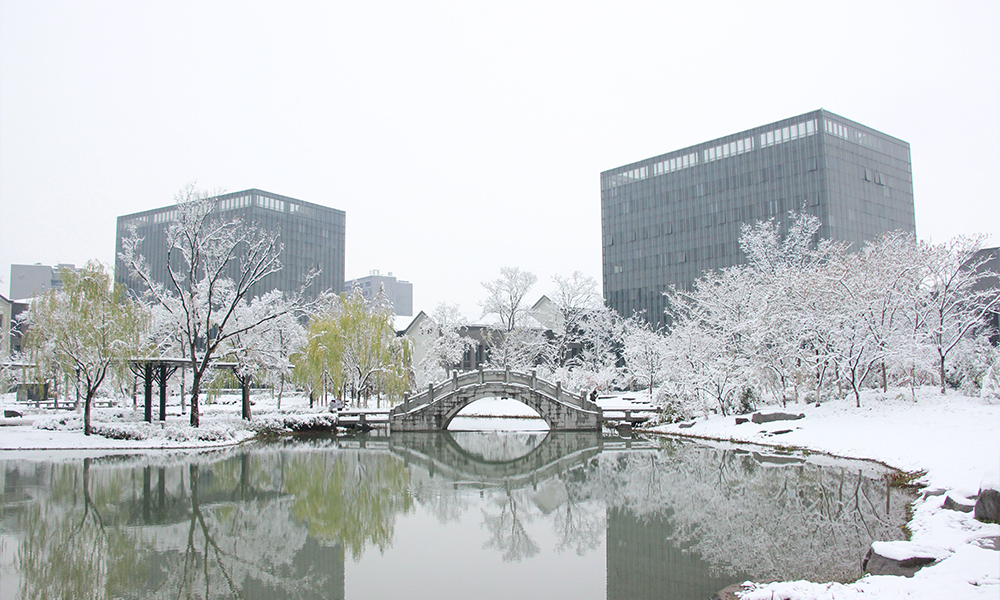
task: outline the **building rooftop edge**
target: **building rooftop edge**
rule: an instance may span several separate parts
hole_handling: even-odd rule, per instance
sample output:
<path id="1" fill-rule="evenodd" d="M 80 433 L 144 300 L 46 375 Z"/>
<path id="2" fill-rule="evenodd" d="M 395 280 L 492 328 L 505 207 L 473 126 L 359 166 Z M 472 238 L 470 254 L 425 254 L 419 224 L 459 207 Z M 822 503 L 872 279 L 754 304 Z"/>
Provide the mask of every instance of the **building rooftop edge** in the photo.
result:
<path id="1" fill-rule="evenodd" d="M 338 209 L 315 203 L 271 192 L 257 188 L 249 188 L 239 191 L 222 193 L 209 197 L 215 199 L 232 197 L 250 193 L 255 193 L 262 194 L 279 199 L 290 201 L 303 205 L 341 213 L 346 216 L 346 212 L 342 209 Z M 165 206 L 139 211 L 118 216 L 117 218 L 121 219 L 159 212 L 176 207 L 176 202 Z"/>
<path id="2" fill-rule="evenodd" d="M 909 149 L 909 143 L 903 140 L 823 108 L 811 111 L 729 134 L 708 140 L 702 142 L 621 165 L 600 172 L 601 177 L 618 172 L 623 169 L 640 166 L 647 162 L 677 155 L 684 155 L 717 145 L 723 142 L 745 137 L 757 130 L 782 126 L 790 122 L 796 121 L 809 116 L 829 116 L 846 122 L 851 125 L 904 145 Z"/>

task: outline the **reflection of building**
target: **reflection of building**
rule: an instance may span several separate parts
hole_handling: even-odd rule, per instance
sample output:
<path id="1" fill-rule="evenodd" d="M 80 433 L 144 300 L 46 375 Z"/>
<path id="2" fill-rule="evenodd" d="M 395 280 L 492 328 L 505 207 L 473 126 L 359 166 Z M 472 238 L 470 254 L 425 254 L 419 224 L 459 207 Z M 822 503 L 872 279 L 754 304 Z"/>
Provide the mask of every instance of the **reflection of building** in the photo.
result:
<path id="1" fill-rule="evenodd" d="M 356 286 L 361 292 L 363 297 L 367 300 L 372 300 L 378 293 L 379 289 L 383 289 L 386 297 L 392 305 L 396 316 L 411 316 L 413 312 L 413 290 L 412 283 L 398 279 L 390 272 L 385 276 L 380 275 L 379 270 L 372 270 L 369 276 L 346 281 L 343 290 L 349 294 Z"/>
<path id="2" fill-rule="evenodd" d="M 738 243 L 742 225 L 774 218 L 785 229 L 788 211 L 804 211 L 822 220 L 819 237 L 860 244 L 890 230 L 915 231 L 910 149 L 907 143 L 824 110 L 819 110 L 605 171 L 601 175 L 604 299 L 624 317 L 643 310 L 653 323 L 662 317 L 666 303 L 662 294 L 671 284 L 687 289 L 702 272 L 745 262 Z"/>
<path id="3" fill-rule="evenodd" d="M 43 294 L 51 289 L 58 289 L 62 287 L 62 276 L 60 271 L 64 269 L 75 270 L 75 264 L 58 264 L 54 267 L 37 263 L 33 265 L 12 264 L 10 275 L 10 290 L 9 297 L 13 300 L 22 300 L 29 299 L 34 296 Z"/>
<path id="4" fill-rule="evenodd" d="M 712 597 L 715 592 L 747 578 L 734 575 L 726 576 L 711 575 L 712 567 L 695 552 L 687 552 L 673 544 L 669 538 L 673 532 L 668 516 L 662 513 L 641 518 L 625 508 L 608 508 L 607 513 L 607 588 L 606 599 L 611 600 L 633 600 L 639 598 L 656 598 L 683 600 Z"/>
<path id="5" fill-rule="evenodd" d="M 254 224 L 267 231 L 280 233 L 279 241 L 283 246 L 281 270 L 266 277 L 251 289 L 250 298 L 276 289 L 286 293 L 298 292 L 310 271 L 318 269 L 319 274 L 305 293 L 310 296 L 326 291 L 339 291 L 343 287 L 345 252 L 345 215 L 343 211 L 255 189 L 217 195 L 215 214 L 220 218 L 229 219 L 238 218 L 247 224 Z M 153 278 L 165 285 L 168 281 L 166 258 L 166 231 L 175 216 L 176 206 L 169 206 L 118 217 L 115 274 L 116 281 L 139 293 L 145 290 L 131 277 L 119 256 L 123 249 L 122 241 L 130 235 L 129 227 L 134 226 L 138 235 L 144 239 L 140 250 L 149 262 Z M 240 276 L 240 266 L 237 260 L 230 263 L 227 276 L 235 280 Z"/>

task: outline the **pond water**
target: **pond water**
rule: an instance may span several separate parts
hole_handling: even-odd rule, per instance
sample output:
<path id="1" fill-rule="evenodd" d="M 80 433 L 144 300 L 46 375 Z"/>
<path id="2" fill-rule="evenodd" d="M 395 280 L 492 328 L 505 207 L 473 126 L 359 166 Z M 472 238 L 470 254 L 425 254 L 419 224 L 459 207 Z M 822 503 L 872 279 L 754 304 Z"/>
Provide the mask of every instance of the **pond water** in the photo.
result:
<path id="1" fill-rule="evenodd" d="M 214 453 L 107 456 L 47 455 L 44 460 L 0 460 L 0 596 L 4 598 L 488 598 L 535 597 L 704 599 L 723 587 L 747 579 L 851 580 L 860 576 L 860 560 L 872 540 L 900 539 L 909 496 L 886 485 L 876 464 L 661 438 L 624 440 L 591 433 L 521 432 L 445 432 L 350 438 L 327 436 L 286 438 Z"/>

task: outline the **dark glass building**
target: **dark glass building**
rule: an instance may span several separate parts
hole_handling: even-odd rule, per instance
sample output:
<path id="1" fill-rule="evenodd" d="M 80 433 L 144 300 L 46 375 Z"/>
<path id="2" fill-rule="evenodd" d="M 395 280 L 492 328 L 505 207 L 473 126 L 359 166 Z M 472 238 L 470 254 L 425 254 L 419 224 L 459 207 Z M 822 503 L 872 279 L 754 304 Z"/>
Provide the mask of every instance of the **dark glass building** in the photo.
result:
<path id="1" fill-rule="evenodd" d="M 310 298 L 324 291 L 338 292 L 343 289 L 345 272 L 345 212 L 315 204 L 255 189 L 215 196 L 217 215 L 223 219 L 240 218 L 245 224 L 254 224 L 268 231 L 278 231 L 283 249 L 281 257 L 282 270 L 268 276 L 251 289 L 250 296 L 255 297 L 275 289 L 288 293 L 298 292 L 310 270 L 319 269 L 320 273 L 305 293 Z M 145 291 L 130 275 L 120 257 L 123 241 L 129 234 L 129 225 L 134 225 L 139 236 L 145 239 L 140 247 L 158 281 L 167 283 L 166 254 L 166 229 L 174 217 L 175 205 L 117 217 L 115 280 L 140 294 Z M 229 278 L 237 279 L 235 260 L 230 266 Z"/>
<path id="2" fill-rule="evenodd" d="M 662 323 L 665 304 L 663 293 L 671 284 L 688 290 L 703 271 L 741 264 L 745 259 L 739 247 L 740 225 L 775 218 L 784 232 L 789 211 L 806 211 L 822 220 L 819 237 L 850 242 L 856 246 L 889 230 L 915 231 L 910 144 L 824 110 L 819 110 L 602 172 L 601 176 L 603 255 L 603 290 L 606 303 L 625 316 L 642 311 L 651 323 Z"/>

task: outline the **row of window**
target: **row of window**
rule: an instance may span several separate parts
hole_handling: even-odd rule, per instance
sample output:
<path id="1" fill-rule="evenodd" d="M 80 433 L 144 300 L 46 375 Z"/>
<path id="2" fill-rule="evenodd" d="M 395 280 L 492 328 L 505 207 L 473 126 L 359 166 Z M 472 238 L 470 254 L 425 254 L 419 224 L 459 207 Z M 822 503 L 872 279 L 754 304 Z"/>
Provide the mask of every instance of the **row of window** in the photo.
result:
<path id="1" fill-rule="evenodd" d="M 818 170 L 818 158 L 808 157 L 800 161 L 793 161 L 764 168 L 759 170 L 731 175 L 691 186 L 660 193 L 650 190 L 637 194 L 626 194 L 622 201 L 610 200 L 603 204 L 604 216 L 624 215 L 636 211 L 660 207 L 672 202 L 684 202 L 690 199 L 726 193 L 731 190 L 745 190 L 750 186 L 780 180 L 786 177 L 796 177 L 802 174 Z M 608 194 L 613 198 L 620 198 L 614 189 Z"/>
<path id="2" fill-rule="evenodd" d="M 705 162 L 709 162 L 724 158 L 731 156 L 735 156 L 752 150 L 752 136 L 746 138 L 704 150 L 703 153 Z"/>
<path id="3" fill-rule="evenodd" d="M 817 124 L 815 119 L 808 121 L 780 128 L 764 133 L 760 134 L 760 147 L 767 147 L 797 139 L 803 137 L 814 135 L 817 131 Z"/>
<path id="4" fill-rule="evenodd" d="M 657 176 L 683 169 L 699 164 L 739 155 L 749 152 L 755 148 L 753 137 L 746 137 L 697 152 L 661 161 L 652 165 L 652 175 Z M 817 121 L 813 119 L 760 134 L 759 148 L 764 148 L 817 133 Z M 605 189 L 643 180 L 650 176 L 650 171 L 647 165 L 609 176 L 604 183 Z"/>
<path id="5" fill-rule="evenodd" d="M 698 153 L 692 153 L 683 156 L 665 160 L 654 164 L 653 166 L 654 176 L 672 172 L 692 166 L 697 165 Z"/>

